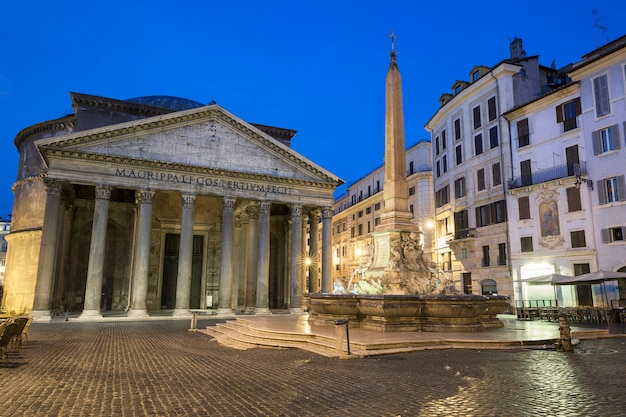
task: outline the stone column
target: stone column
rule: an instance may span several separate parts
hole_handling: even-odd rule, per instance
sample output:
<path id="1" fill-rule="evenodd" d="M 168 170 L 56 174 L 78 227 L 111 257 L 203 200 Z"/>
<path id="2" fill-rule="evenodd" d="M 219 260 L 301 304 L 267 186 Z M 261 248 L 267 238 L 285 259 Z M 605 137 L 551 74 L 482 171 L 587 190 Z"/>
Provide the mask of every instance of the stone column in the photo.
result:
<path id="1" fill-rule="evenodd" d="M 302 221 L 302 205 L 293 204 L 290 206 L 291 214 L 291 235 L 290 278 L 290 294 L 289 305 L 291 313 L 302 313 L 302 295 L 301 274 L 302 258 L 301 237 L 302 229 L 301 225 Z"/>
<path id="2" fill-rule="evenodd" d="M 177 281 L 176 290 L 176 298 L 175 309 L 173 313 L 174 316 L 188 316 L 190 313 L 190 302 L 191 282 L 193 255 L 193 227 L 194 205 L 196 196 L 192 194 L 182 194 L 182 211 L 181 230 L 179 252 Z"/>
<path id="3" fill-rule="evenodd" d="M 309 216 L 307 214 L 303 214 L 301 224 L 302 229 L 301 236 L 301 246 L 303 255 L 303 259 L 301 259 L 300 276 L 302 292 L 304 293 L 310 291 L 307 280 L 307 271 L 311 268 L 306 268 L 306 258 L 308 253 L 307 246 L 307 233 Z"/>
<path id="4" fill-rule="evenodd" d="M 223 201 L 222 233 L 221 246 L 220 274 L 218 300 L 218 307 L 217 314 L 232 314 L 231 302 L 231 298 L 233 270 L 232 266 L 233 258 L 234 214 L 235 198 L 224 196 Z"/>
<path id="5" fill-rule="evenodd" d="M 332 275 L 332 210 L 329 206 L 322 209 L 322 257 L 321 261 L 322 267 L 322 285 L 321 292 L 326 293 L 331 293 L 333 288 Z"/>
<path id="6" fill-rule="evenodd" d="M 235 223 L 236 228 L 237 254 L 237 258 L 239 261 L 235 263 L 235 277 L 233 285 L 233 289 L 232 304 L 240 311 L 245 304 L 246 291 L 247 263 L 247 256 L 246 252 L 247 248 L 247 226 L 249 222 L 249 216 L 244 210 L 240 215 L 236 216 Z"/>
<path id="7" fill-rule="evenodd" d="M 140 190 L 137 197 L 137 202 L 139 205 L 139 210 L 138 227 L 135 245 L 135 254 L 133 266 L 132 283 L 131 304 L 128 313 L 128 317 L 148 317 L 147 306 L 147 301 L 149 270 L 152 220 L 154 191 Z"/>
<path id="8" fill-rule="evenodd" d="M 100 308 L 101 306 L 104 264 L 104 260 L 106 249 L 106 245 L 109 203 L 111 191 L 111 187 L 106 185 L 97 185 L 95 192 L 95 204 L 89 255 L 86 287 L 85 294 L 84 308 L 80 317 L 83 318 L 98 317 L 102 317 Z"/>
<path id="9" fill-rule="evenodd" d="M 255 310 L 256 314 L 269 314 L 269 269 L 270 265 L 269 261 L 270 245 L 270 222 L 271 202 L 261 202 L 259 205 L 259 221 L 258 244 L 258 259 L 257 264 L 258 268 L 257 275 L 256 308 Z"/>
<path id="10" fill-rule="evenodd" d="M 246 232 L 246 256 L 245 261 L 247 265 L 246 284 L 245 306 L 247 312 L 251 313 L 255 311 L 256 303 L 256 293 L 258 273 L 258 244 L 259 214 L 259 204 L 255 202 L 247 207 L 246 211 L 249 217 L 249 223 Z"/>
<path id="11" fill-rule="evenodd" d="M 321 216 L 320 210 L 316 210 L 311 213 L 310 220 L 310 252 L 311 264 L 309 268 L 309 292 L 314 293 L 320 292 L 319 277 L 319 268 L 320 262 L 318 238 L 319 228 L 319 224 Z"/>
<path id="12" fill-rule="evenodd" d="M 58 229 L 61 203 L 62 183 L 58 181 L 45 178 L 44 182 L 47 188 L 46 202 L 39 255 L 37 275 L 37 280 L 35 288 L 33 307 L 31 314 L 36 320 L 41 321 L 51 320 L 51 300 L 54 276 L 56 256 L 58 243 Z"/>

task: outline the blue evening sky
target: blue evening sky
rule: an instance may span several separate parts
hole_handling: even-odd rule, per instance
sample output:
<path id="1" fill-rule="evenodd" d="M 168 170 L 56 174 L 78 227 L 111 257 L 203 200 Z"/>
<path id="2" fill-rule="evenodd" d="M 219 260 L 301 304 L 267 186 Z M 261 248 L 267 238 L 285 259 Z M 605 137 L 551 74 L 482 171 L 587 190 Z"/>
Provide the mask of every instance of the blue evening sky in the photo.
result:
<path id="1" fill-rule="evenodd" d="M 70 91 L 121 99 L 152 95 L 173 95 L 209 104 L 212 100 L 246 121 L 298 130 L 291 147 L 350 184 L 383 163 L 384 144 L 384 88 L 390 48 L 389 33 L 395 30 L 397 58 L 403 81 L 405 132 L 407 146 L 429 136 L 423 127 L 437 109 L 440 93 L 449 92 L 456 79 L 468 80 L 473 65 L 492 66 L 509 56 L 509 41 L 519 36 L 528 55 L 539 55 L 542 65 L 562 67 L 605 42 L 626 34 L 626 2 L 614 0 L 518 1 L 317 0 L 138 1 L 132 0 L 84 1 L 4 0 L 0 5 L 0 217 L 6 218 L 12 209 L 12 186 L 17 174 L 18 154 L 12 141 L 22 128 L 71 113 Z M 608 28 L 597 37 L 592 10 L 597 7 L 601 25 Z"/>

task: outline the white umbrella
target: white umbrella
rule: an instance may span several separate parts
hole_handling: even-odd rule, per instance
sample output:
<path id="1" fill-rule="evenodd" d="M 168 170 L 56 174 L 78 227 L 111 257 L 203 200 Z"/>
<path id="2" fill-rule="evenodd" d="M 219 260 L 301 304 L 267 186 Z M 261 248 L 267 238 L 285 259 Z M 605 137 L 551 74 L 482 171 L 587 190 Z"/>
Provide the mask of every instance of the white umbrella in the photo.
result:
<path id="1" fill-rule="evenodd" d="M 599 284 L 603 284 L 603 291 L 607 307 L 610 307 L 606 290 L 605 281 L 612 281 L 618 279 L 626 279 L 626 273 L 611 271 L 601 271 L 603 270 L 590 273 L 584 274 L 573 277 L 566 278 L 554 281 L 552 285 L 578 285 Z"/>
<path id="2" fill-rule="evenodd" d="M 596 271 L 598 272 L 589 273 L 576 276 L 572 277 L 568 277 L 556 278 L 552 281 L 554 285 L 570 285 L 583 284 L 600 283 L 606 281 L 610 281 L 618 279 L 626 279 L 626 273 L 610 271 Z"/>
<path id="3" fill-rule="evenodd" d="M 551 274 L 533 277 L 522 280 L 522 282 L 533 284 L 552 284 L 561 280 L 569 279 L 574 277 L 570 276 L 562 275 L 559 274 L 553 273 Z"/>

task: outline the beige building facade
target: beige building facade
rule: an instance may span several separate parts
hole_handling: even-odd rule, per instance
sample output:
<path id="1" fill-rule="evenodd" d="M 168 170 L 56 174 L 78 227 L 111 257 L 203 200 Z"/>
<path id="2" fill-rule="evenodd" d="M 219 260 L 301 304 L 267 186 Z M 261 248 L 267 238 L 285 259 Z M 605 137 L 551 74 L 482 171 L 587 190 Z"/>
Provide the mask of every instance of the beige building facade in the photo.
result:
<path id="1" fill-rule="evenodd" d="M 19 133 L 15 141 L 20 154 L 18 179 L 13 188 L 15 198 L 5 280 L 4 307 L 11 313 L 29 312 L 42 320 L 64 311 L 78 311 L 82 317 L 101 316 L 107 310 L 125 311 L 129 316 L 146 316 L 158 310 L 172 310 L 174 315 L 187 315 L 194 309 L 211 309 L 220 314 L 239 312 L 269 313 L 271 309 L 289 309 L 294 313 L 302 311 L 302 296 L 306 288 L 305 276 L 306 238 L 310 213 L 321 213 L 316 217 L 330 231 L 334 189 L 343 181 L 292 150 L 289 145 L 295 131 L 247 123 L 216 104 L 207 105 L 171 97 L 148 97 L 125 101 L 72 93 L 74 114 L 32 126 Z M 332 263 L 330 236 L 320 243 L 322 279 L 330 283 Z"/>

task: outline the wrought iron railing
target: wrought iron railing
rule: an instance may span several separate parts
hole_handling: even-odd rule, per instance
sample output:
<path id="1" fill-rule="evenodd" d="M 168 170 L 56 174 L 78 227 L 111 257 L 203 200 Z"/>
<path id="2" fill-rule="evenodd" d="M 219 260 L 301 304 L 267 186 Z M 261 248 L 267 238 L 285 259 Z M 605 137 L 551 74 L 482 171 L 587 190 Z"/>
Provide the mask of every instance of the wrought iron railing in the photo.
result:
<path id="1" fill-rule="evenodd" d="M 573 176 L 586 175 L 587 173 L 586 161 L 581 161 L 577 163 L 561 165 L 546 169 L 535 171 L 531 173 L 515 177 L 509 181 L 508 186 L 509 189 L 513 189 L 543 183 L 549 181 Z"/>

